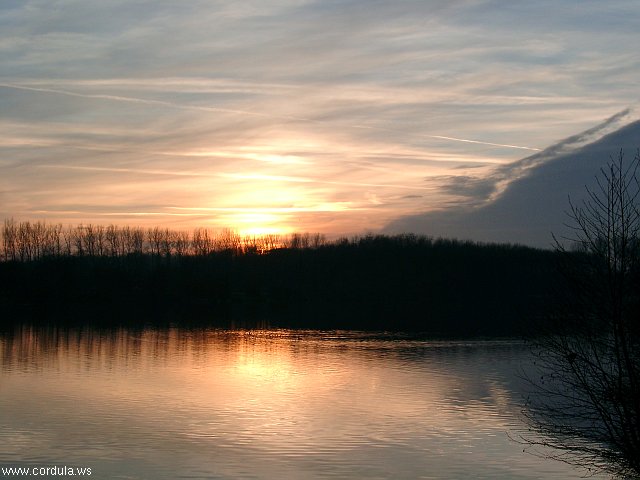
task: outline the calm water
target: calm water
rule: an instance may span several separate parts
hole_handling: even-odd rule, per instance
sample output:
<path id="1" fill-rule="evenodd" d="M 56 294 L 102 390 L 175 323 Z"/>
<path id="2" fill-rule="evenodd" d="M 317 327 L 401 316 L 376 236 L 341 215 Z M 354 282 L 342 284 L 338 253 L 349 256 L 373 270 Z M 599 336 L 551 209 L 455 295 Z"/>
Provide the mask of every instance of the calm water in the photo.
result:
<path id="1" fill-rule="evenodd" d="M 113 331 L 75 330 L 25 330 L 0 340 L 0 463 L 4 466 L 67 466 L 92 467 L 92 478 L 487 478 L 579 478 L 580 473 L 565 465 L 528 454 L 506 434 L 522 427 L 518 418 L 522 388 L 516 372 L 529 361 L 526 348 L 516 342 L 429 342 L 341 332 L 178 330 Z"/>

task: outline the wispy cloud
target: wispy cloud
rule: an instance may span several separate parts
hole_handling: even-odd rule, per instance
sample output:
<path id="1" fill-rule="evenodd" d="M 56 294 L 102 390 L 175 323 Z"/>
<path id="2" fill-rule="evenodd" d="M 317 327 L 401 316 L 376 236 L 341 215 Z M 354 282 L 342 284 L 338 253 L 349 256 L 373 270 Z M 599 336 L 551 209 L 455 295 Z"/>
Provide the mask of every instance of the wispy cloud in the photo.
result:
<path id="1" fill-rule="evenodd" d="M 91 99 L 115 101 L 173 108 L 178 109 L 191 110 L 218 113 L 225 113 L 269 117 L 291 120 L 306 120 L 294 117 L 279 116 L 270 114 L 240 110 L 206 106 L 198 106 L 182 105 L 174 102 L 146 99 L 127 96 L 123 96 L 103 94 L 93 94 L 81 93 L 57 89 L 4 83 L 0 83 L 0 87 L 61 95 Z"/>
<path id="2" fill-rule="evenodd" d="M 476 207 L 494 200 L 507 189 L 509 185 L 524 176 L 533 169 L 560 156 L 573 152 L 589 143 L 602 137 L 618 128 L 627 121 L 632 113 L 631 109 L 624 109 L 598 124 L 584 131 L 562 140 L 550 146 L 539 153 L 526 157 L 521 160 L 498 166 L 489 174 L 481 176 L 473 176 L 461 174 L 432 178 L 431 182 L 436 181 L 442 185 L 442 190 L 457 197 L 469 198 Z M 463 201 L 461 205 L 468 206 Z"/>
<path id="3" fill-rule="evenodd" d="M 197 106 L 180 104 L 173 102 L 146 99 L 134 97 L 99 94 L 89 94 L 49 88 L 20 85 L 4 83 L 0 83 L 0 87 L 70 96 L 91 99 L 135 103 L 179 109 L 218 113 L 264 117 L 281 120 L 322 124 L 338 128 L 366 129 L 380 131 L 400 135 L 407 134 L 403 131 L 375 126 L 352 124 L 344 124 L 333 122 L 324 122 L 316 119 L 292 116 L 284 116 L 267 113 L 207 106 Z M 457 142 L 508 148 L 513 149 L 539 151 L 539 148 L 499 143 L 441 135 L 431 135 L 423 134 L 418 136 L 423 138 L 443 140 L 453 142 Z"/>
<path id="4" fill-rule="evenodd" d="M 338 3 L 317 0 L 152 2 L 61 0 L 53 7 L 39 0 L 0 4 L 0 127 L 4 131 L 0 143 L 0 216 L 44 217 L 67 221 L 112 215 L 109 220 L 128 222 L 133 214 L 159 223 L 241 221 L 261 220 L 285 228 L 318 229 L 335 234 L 379 228 L 395 218 L 448 205 L 476 205 L 497 198 L 510 182 L 559 153 L 544 147 L 568 150 L 600 133 L 637 118 L 637 110 L 611 116 L 638 103 L 640 62 L 636 49 L 640 16 L 636 5 L 628 0 L 584 1 L 579 8 L 567 0 L 501 3 L 471 0 L 405 1 L 352 0 Z M 343 205 L 337 210 L 313 210 L 318 205 Z M 590 135 L 588 128 L 612 117 Z M 256 215 L 233 208 L 254 208 Z M 195 209 L 177 212 L 167 207 Z"/>

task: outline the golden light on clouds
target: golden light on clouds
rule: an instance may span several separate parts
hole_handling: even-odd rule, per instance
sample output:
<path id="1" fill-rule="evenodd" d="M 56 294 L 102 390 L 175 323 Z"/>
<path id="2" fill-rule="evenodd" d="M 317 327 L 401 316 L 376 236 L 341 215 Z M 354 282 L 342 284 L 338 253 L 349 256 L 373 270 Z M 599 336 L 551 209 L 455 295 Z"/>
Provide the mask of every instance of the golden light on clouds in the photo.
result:
<path id="1" fill-rule="evenodd" d="M 247 236 L 273 234 L 283 234 L 290 233 L 291 228 L 287 226 L 286 217 L 272 213 L 239 213 L 221 216 L 222 225 L 228 225 L 237 230 L 240 235 Z"/>
<path id="2" fill-rule="evenodd" d="M 501 169 L 638 103 L 636 53 L 637 9 L 621 0 L 590 5 L 577 20 L 572 9 L 558 8 L 551 23 L 530 20 L 547 16 L 545 7 L 532 2 L 503 6 L 490 3 L 422 2 L 368 4 L 359 0 L 320 8 L 316 2 L 277 2 L 238 10 L 228 2 L 174 6 L 158 1 L 147 11 L 107 0 L 97 3 L 67 0 L 53 17 L 47 9 L 16 1 L 0 9 L 3 66 L 0 83 L 0 217 L 76 224 L 82 222 L 239 229 L 248 232 L 314 231 L 334 237 L 386 229 L 399 220 L 458 207 L 473 207 L 489 203 L 514 180 Z"/>

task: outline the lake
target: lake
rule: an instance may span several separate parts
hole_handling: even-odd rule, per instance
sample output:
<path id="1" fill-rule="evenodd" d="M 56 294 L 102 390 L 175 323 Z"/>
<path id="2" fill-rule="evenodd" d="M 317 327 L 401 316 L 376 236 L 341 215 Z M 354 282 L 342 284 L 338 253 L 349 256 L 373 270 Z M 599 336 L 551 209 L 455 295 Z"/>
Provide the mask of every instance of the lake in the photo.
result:
<path id="1" fill-rule="evenodd" d="M 44 467 L 91 468 L 92 478 L 238 478 L 291 479 L 335 478 L 516 479 L 579 478 L 583 471 L 527 453 L 513 439 L 521 428 L 520 411 L 525 384 L 517 374 L 531 363 L 527 348 L 517 341 L 431 341 L 369 333 L 280 330 L 152 329 L 38 329 L 25 327 L 0 338 L 0 463 L 4 467 Z"/>

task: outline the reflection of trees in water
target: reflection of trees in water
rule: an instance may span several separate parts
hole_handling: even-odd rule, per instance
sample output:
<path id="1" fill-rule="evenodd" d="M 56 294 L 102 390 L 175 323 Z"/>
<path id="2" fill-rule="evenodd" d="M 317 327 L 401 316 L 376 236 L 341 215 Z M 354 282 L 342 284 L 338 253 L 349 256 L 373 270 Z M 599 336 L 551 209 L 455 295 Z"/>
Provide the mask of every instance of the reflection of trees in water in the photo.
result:
<path id="1" fill-rule="evenodd" d="M 601 471 L 618 476 L 637 478 L 640 474 L 640 298 L 640 186 L 637 174 L 640 167 L 640 153 L 629 165 L 624 162 L 622 152 L 617 160 L 612 160 L 601 172 L 597 189 L 589 192 L 588 198 L 582 205 L 572 205 L 570 214 L 575 230 L 575 251 L 568 251 L 559 243 L 558 248 L 564 261 L 561 268 L 567 280 L 557 312 L 535 343 L 538 369 L 536 375 L 531 377 L 532 392 L 524 412 L 535 437 L 525 436 L 524 442 L 531 446 L 553 447 L 554 451 L 548 456 L 591 470 Z"/>
<path id="2" fill-rule="evenodd" d="M 62 359 L 74 358 L 79 359 L 90 359 L 100 368 L 109 367 L 109 363 L 143 361 L 147 359 L 159 362 L 175 356 L 191 355 L 195 358 L 205 355 L 208 350 L 225 351 L 233 350 L 249 340 L 242 335 L 202 329 L 190 329 L 120 328 L 98 329 L 91 327 L 42 327 L 26 325 L 16 327 L 3 335 L 1 341 L 4 366 L 15 365 L 28 365 L 37 367 L 40 362 L 50 365 Z"/>
<path id="3" fill-rule="evenodd" d="M 41 370 L 74 368 L 83 371 L 128 368 L 137 370 L 176 362 L 195 367 L 233 364 L 233 362 L 276 364 L 319 364 L 325 361 L 348 368 L 350 363 L 368 365 L 372 368 L 385 368 L 398 375 L 398 382 L 408 371 L 423 383 L 412 387 L 431 391 L 436 384 L 451 404 L 463 408 L 470 404 L 496 404 L 512 411 L 521 391 L 520 381 L 513 373 L 528 360 L 528 352 L 522 343 L 509 341 L 424 341 L 405 336 L 357 332 L 330 332 L 291 330 L 232 330 L 167 328 L 118 328 L 110 329 L 19 326 L 0 337 L 3 369 Z"/>

